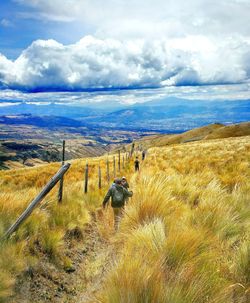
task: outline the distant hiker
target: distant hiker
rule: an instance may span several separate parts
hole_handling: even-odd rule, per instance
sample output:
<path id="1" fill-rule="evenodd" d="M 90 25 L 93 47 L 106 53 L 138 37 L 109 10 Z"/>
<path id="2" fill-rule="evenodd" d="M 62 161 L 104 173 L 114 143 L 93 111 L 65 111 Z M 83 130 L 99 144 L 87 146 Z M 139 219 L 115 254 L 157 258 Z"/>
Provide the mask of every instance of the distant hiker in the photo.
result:
<path id="1" fill-rule="evenodd" d="M 128 197 L 132 197 L 133 193 L 132 191 L 128 191 L 127 189 L 122 186 L 122 179 L 118 178 L 115 180 L 115 184 L 112 184 L 112 185 L 109 189 L 103 201 L 103 206 L 104 210 L 110 198 L 111 198 L 111 205 L 113 209 L 114 215 L 114 226 L 116 232 L 118 230 L 120 221 L 124 211 L 124 208 L 125 202 Z"/>
<path id="2" fill-rule="evenodd" d="M 139 171 L 139 167 L 140 163 L 137 155 L 135 162 L 134 160 L 135 170 L 135 171 Z"/>
<path id="3" fill-rule="evenodd" d="M 142 152 L 142 161 L 145 159 L 146 153 L 144 149 Z"/>

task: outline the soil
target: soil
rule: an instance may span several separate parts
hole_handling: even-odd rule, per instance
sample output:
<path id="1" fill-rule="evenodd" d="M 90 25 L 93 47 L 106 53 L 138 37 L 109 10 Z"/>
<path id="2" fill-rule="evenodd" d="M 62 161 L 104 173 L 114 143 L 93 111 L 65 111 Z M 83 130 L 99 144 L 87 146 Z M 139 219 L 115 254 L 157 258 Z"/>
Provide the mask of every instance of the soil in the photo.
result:
<path id="1" fill-rule="evenodd" d="M 101 287 L 105 274 L 110 267 L 113 261 L 112 250 L 112 245 L 105 240 L 100 235 L 95 218 L 90 222 L 83 231 L 76 229 L 68 233 L 65 237 L 65 255 L 71 260 L 71 265 L 67 268 L 56 265 L 44 254 L 39 258 L 39 263 L 33 268 L 28 270 L 17 279 L 15 290 L 15 295 L 11 298 L 10 303 L 41 303 L 43 302 L 64 303 L 68 302 L 73 303 L 78 303 L 95 302 L 94 295 Z"/>

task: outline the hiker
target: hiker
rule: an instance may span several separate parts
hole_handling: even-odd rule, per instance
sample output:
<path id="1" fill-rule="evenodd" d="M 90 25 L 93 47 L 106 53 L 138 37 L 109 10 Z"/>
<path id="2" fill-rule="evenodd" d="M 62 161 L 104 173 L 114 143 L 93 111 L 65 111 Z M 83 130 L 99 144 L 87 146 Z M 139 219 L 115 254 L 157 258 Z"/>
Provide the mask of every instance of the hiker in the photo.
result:
<path id="1" fill-rule="evenodd" d="M 134 160 L 135 170 L 135 171 L 139 171 L 139 165 L 140 163 L 137 155 L 135 162 Z"/>
<path id="2" fill-rule="evenodd" d="M 144 149 L 142 152 L 142 162 L 145 158 L 146 153 Z"/>
<path id="3" fill-rule="evenodd" d="M 116 232 L 118 230 L 120 221 L 124 211 L 125 200 L 129 197 L 132 197 L 133 193 L 132 191 L 128 191 L 127 189 L 122 186 L 122 179 L 118 177 L 115 181 L 115 185 L 114 183 L 109 189 L 103 201 L 103 208 L 105 209 L 108 202 L 111 197 L 111 205 L 113 209 L 114 215 L 114 228 Z"/>
<path id="4" fill-rule="evenodd" d="M 129 189 L 129 185 L 127 181 L 126 177 L 123 176 L 122 179 L 122 186 L 126 189 L 128 190 Z M 129 198 L 130 197 L 126 197 L 125 200 L 125 205 L 127 205 Z"/>

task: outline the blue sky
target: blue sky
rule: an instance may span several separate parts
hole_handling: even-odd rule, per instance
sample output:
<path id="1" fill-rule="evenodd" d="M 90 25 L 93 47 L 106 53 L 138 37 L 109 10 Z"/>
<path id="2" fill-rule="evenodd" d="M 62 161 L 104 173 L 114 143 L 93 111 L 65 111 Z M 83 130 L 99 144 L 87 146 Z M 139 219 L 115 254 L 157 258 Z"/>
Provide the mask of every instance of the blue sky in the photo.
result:
<path id="1" fill-rule="evenodd" d="M 0 52 L 10 59 L 16 59 L 24 49 L 25 49 L 34 41 L 38 39 L 54 39 L 62 43 L 67 44 L 73 43 L 85 35 L 92 31 L 87 27 L 79 29 L 77 22 L 67 22 L 59 20 L 52 20 L 48 18 L 40 18 L 38 12 L 35 8 L 10 0 L 1 0 L 0 3 Z"/>
<path id="2" fill-rule="evenodd" d="M 200 99 L 249 99 L 250 67 L 250 25 L 249 20 L 250 0 L 188 0 L 184 2 L 180 0 L 150 0 L 146 1 L 138 0 L 53 0 L 2 0 L 0 4 L 0 97 L 2 104 L 14 101 L 22 96 L 24 100 L 40 99 L 38 103 L 42 102 L 41 91 L 45 99 L 62 96 L 59 92 L 67 92 L 68 99 L 84 101 L 90 93 L 82 93 L 82 97 L 78 99 L 80 91 L 96 91 L 93 99 L 106 100 L 99 91 L 104 90 L 127 89 L 127 97 L 122 98 L 120 93 L 117 94 L 117 101 L 124 102 L 141 102 L 138 91 L 147 90 L 156 98 L 163 96 L 174 95 L 191 99 L 198 95 Z"/>

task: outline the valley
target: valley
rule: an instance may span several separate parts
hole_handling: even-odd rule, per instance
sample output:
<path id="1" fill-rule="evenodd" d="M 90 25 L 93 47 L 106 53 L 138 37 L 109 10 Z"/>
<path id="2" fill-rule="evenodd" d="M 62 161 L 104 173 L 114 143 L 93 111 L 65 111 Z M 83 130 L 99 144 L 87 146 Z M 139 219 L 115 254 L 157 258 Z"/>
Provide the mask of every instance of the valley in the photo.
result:
<path id="1" fill-rule="evenodd" d="M 62 117 L 46 116 L 48 117 L 37 117 L 29 115 L 11 115 L 0 117 L 0 169 L 4 169 L 19 168 L 27 166 L 34 166 L 46 163 L 59 161 L 61 160 L 62 140 L 67 140 L 66 151 L 66 160 L 74 159 L 84 157 L 92 157 L 99 156 L 110 151 L 117 146 L 123 144 L 128 143 L 144 136 L 154 134 L 154 131 L 129 131 L 117 129 L 112 129 L 97 127 L 91 127 L 83 126 L 80 122 Z"/>

